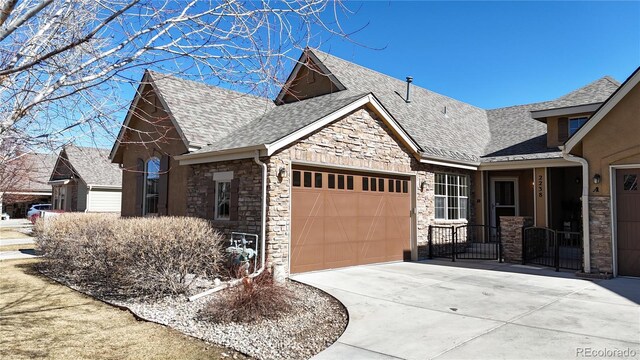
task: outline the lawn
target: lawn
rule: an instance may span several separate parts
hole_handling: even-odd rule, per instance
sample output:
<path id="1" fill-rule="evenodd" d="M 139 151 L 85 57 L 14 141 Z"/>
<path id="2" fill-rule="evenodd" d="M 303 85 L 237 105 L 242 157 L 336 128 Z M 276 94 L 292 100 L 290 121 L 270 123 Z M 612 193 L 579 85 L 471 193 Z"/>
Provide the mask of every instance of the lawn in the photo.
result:
<path id="1" fill-rule="evenodd" d="M 0 228 L 0 239 L 8 239 L 29 238 L 30 236 L 25 234 L 25 233 L 18 231 L 15 230 L 11 228 Z"/>
<path id="2" fill-rule="evenodd" d="M 131 314 L 100 302 L 54 282 L 42 276 L 33 270 L 33 264 L 39 260 L 14 260 L 0 262 L 0 358 L 21 359 L 35 358 L 68 359 L 86 358 L 97 359 L 196 359 L 244 358 L 239 354 L 228 349 L 209 344 L 186 336 L 174 330 L 155 324 L 136 320 Z"/>

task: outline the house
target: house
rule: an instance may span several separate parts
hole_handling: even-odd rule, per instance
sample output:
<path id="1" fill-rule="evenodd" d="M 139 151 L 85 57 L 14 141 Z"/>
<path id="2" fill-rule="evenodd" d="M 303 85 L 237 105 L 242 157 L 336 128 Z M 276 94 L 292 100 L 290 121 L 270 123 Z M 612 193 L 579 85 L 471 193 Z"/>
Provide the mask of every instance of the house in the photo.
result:
<path id="1" fill-rule="evenodd" d="M 0 213 L 6 212 L 13 218 L 21 218 L 26 217 L 27 212 L 32 204 L 50 204 L 52 192 L 48 182 L 49 176 L 57 158 L 57 155 L 44 153 L 27 153 L 17 157 L 0 170 Z"/>
<path id="2" fill-rule="evenodd" d="M 90 147 L 81 147 L 70 145 L 62 149 L 50 174 L 49 183 L 52 188 L 53 195 L 52 199 L 53 209 L 62 210 L 69 212 L 84 212 L 119 213 L 121 208 L 122 172 L 117 164 L 109 162 L 109 150 Z"/>
<path id="3" fill-rule="evenodd" d="M 317 50 L 306 49 L 275 101 L 146 71 L 109 157 L 124 168 L 122 214 L 128 216 L 159 214 L 196 216 L 210 219 L 213 225 L 225 232 L 237 231 L 259 233 L 266 239 L 268 262 L 283 265 L 291 273 L 361 264 L 418 258 L 418 248 L 426 244 L 434 226 L 456 227 L 475 223 L 492 229 L 517 229 L 511 233 L 521 237 L 522 227 L 534 225 L 578 243 L 579 253 L 589 254 L 579 261 L 585 272 L 615 272 L 610 231 L 590 225 L 584 187 L 591 182 L 579 154 L 561 150 L 564 143 L 613 101 L 621 84 L 607 76 L 555 100 L 491 110 L 485 110 L 413 85 L 410 78 L 399 80 Z M 638 98 L 630 98 L 631 115 L 615 123 L 616 132 L 629 135 L 618 137 L 628 151 L 624 164 L 640 164 L 637 108 Z M 523 254 L 521 240 L 511 253 Z M 607 158 L 617 164 L 617 157 Z"/>

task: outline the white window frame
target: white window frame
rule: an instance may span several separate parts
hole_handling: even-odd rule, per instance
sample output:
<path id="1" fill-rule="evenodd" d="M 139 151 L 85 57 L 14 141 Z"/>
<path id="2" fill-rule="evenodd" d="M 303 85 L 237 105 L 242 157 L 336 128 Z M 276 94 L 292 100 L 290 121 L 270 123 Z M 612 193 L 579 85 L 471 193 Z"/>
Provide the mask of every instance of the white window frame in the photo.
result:
<path id="1" fill-rule="evenodd" d="M 434 219 L 439 220 L 468 220 L 470 208 L 469 199 L 470 179 L 467 175 L 451 173 L 434 173 Z M 457 197 L 458 201 L 457 214 L 457 218 L 449 218 L 449 193 L 448 195 L 449 186 L 454 184 L 449 184 L 449 176 L 454 176 L 456 180 L 455 186 L 457 186 L 459 191 Z M 444 198 L 444 217 L 437 217 L 436 204 L 436 198 Z M 436 194 L 437 184 L 437 175 L 443 175 L 445 180 L 444 185 L 444 190 L 445 194 Z M 466 178 L 466 196 L 460 195 L 460 178 Z M 464 201 L 466 205 L 466 217 L 460 217 L 460 204 Z"/>
<path id="2" fill-rule="evenodd" d="M 213 179 L 216 183 L 215 184 L 214 209 L 214 220 L 230 221 L 231 197 L 231 181 L 233 178 L 233 171 L 227 171 L 225 172 L 218 172 L 213 174 Z M 219 214 L 219 189 L 223 184 L 227 184 L 229 191 L 228 201 L 229 203 L 229 214 L 223 216 Z"/>
<path id="3" fill-rule="evenodd" d="M 567 123 L 568 129 L 568 136 L 570 137 L 582 127 L 589 119 L 589 117 L 587 116 L 579 116 L 575 117 L 570 117 L 568 120 L 568 125 Z M 581 120 L 584 119 L 584 123 L 575 129 L 576 130 L 572 133 L 571 129 L 571 125 L 572 121 L 579 120 Z"/>
<path id="4" fill-rule="evenodd" d="M 158 164 L 158 174 L 159 176 L 160 164 L 160 160 L 157 156 L 153 156 L 145 161 L 144 174 L 143 198 L 143 212 L 144 216 L 154 216 L 158 214 L 157 209 L 155 213 L 149 213 L 147 207 L 147 203 L 148 187 L 147 182 L 149 173 L 148 170 L 149 163 L 155 159 L 157 160 Z M 155 195 L 157 195 L 159 201 L 159 193 Z"/>

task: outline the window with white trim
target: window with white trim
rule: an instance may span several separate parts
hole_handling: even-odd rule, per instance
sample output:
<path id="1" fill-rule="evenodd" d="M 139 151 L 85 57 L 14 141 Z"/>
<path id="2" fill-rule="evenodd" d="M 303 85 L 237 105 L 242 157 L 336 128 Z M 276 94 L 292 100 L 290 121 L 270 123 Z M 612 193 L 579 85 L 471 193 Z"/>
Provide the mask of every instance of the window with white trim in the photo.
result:
<path id="1" fill-rule="evenodd" d="M 588 119 L 588 117 L 578 117 L 576 118 L 571 118 L 570 117 L 568 127 L 569 125 L 569 136 L 573 135 L 576 131 L 586 123 Z"/>
<path id="2" fill-rule="evenodd" d="M 467 176 L 450 174 L 436 173 L 435 176 L 435 219 L 441 219 L 450 220 L 467 219 L 468 213 L 468 188 L 469 181 Z"/>
<path id="3" fill-rule="evenodd" d="M 213 180 L 217 182 L 215 184 L 214 215 L 214 220 L 230 220 L 231 181 L 233 178 L 233 171 L 228 172 L 222 172 L 214 173 Z"/>

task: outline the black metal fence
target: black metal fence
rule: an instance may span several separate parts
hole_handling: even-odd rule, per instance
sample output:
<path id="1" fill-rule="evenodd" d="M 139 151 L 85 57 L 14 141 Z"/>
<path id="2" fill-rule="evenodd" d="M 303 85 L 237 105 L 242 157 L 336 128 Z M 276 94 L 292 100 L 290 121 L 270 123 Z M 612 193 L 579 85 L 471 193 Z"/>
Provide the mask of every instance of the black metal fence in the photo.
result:
<path id="1" fill-rule="evenodd" d="M 428 236 L 428 258 L 449 258 L 453 261 L 460 259 L 500 260 L 502 263 L 502 246 L 500 228 L 482 225 L 440 226 L 430 225 Z"/>
<path id="2" fill-rule="evenodd" d="M 559 272 L 559 268 L 577 270 L 582 270 L 583 264 L 583 257 L 582 236 L 580 232 L 558 231 L 542 227 L 529 227 L 523 229 L 523 247 L 522 260 L 523 264 L 532 264 L 553 267 Z"/>

